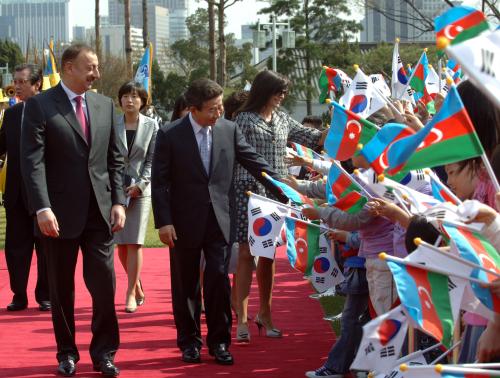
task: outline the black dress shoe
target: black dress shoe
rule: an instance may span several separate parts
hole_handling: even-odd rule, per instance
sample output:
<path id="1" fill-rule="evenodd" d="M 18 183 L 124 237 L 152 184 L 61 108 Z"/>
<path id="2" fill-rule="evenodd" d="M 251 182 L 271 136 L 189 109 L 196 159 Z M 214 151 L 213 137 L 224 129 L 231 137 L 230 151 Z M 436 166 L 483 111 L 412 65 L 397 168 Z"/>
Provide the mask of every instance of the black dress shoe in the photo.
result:
<path id="1" fill-rule="evenodd" d="M 25 310 L 27 307 L 27 303 L 16 302 L 14 301 L 8 305 L 7 306 L 7 310 L 10 311 L 18 311 Z"/>
<path id="2" fill-rule="evenodd" d="M 224 344 L 219 344 L 209 349 L 209 353 L 210 355 L 215 357 L 215 362 L 222 365 L 233 365 L 234 361 L 232 354 L 229 352 L 228 347 Z"/>
<path id="3" fill-rule="evenodd" d="M 182 351 L 182 361 L 186 362 L 187 363 L 200 363 L 201 361 L 199 349 L 194 346 L 192 346 L 187 348 Z"/>
<path id="4" fill-rule="evenodd" d="M 108 359 L 104 360 L 103 360 L 98 363 L 93 365 L 93 370 L 99 372 L 100 372 L 105 376 L 117 377 L 120 373 L 120 370 L 116 367 L 112 361 Z"/>
<path id="5" fill-rule="evenodd" d="M 58 366 L 57 373 L 62 376 L 67 377 L 74 376 L 76 372 L 76 364 L 74 360 L 72 359 L 65 359 L 67 360 L 60 361 Z"/>
<path id="6" fill-rule="evenodd" d="M 51 309 L 51 305 L 50 301 L 40 301 L 39 306 L 39 310 L 42 311 L 50 311 Z"/>

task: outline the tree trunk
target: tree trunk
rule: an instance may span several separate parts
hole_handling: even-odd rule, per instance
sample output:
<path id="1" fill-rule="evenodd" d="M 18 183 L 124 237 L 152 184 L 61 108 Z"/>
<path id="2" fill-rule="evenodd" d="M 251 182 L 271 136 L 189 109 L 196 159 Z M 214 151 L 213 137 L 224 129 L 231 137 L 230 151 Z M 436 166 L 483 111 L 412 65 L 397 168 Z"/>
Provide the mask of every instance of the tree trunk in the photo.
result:
<path id="1" fill-rule="evenodd" d="M 306 92 L 306 109 L 307 115 L 312 115 L 312 98 L 311 75 L 311 68 L 310 45 L 310 40 L 309 17 L 309 9 L 308 5 L 310 0 L 304 0 L 305 34 L 306 45 L 305 54 L 305 60 L 306 70 L 305 74 L 306 86 L 305 84 Z"/>
<path id="2" fill-rule="evenodd" d="M 100 33 L 100 2 L 99 0 L 95 0 L 95 46 L 96 54 L 98 58 L 99 62 L 101 62 L 102 56 L 101 44 Z"/>
<path id="3" fill-rule="evenodd" d="M 144 49 L 146 49 L 148 45 L 149 41 L 148 26 L 148 21 L 147 4 L 147 0 L 142 0 L 142 6 L 143 26 L 143 45 Z"/>
<path id="4" fill-rule="evenodd" d="M 215 46 L 216 42 L 215 31 L 215 17 L 214 0 L 208 0 L 208 17 L 209 25 L 208 23 L 209 43 L 209 51 L 210 73 L 210 80 L 216 80 L 216 59 Z"/>
<path id="5" fill-rule="evenodd" d="M 131 37 L 131 33 L 130 28 L 131 24 L 130 9 L 130 0 L 124 0 L 124 12 L 125 34 L 125 51 L 126 59 L 127 77 L 128 81 L 132 79 L 132 56 Z"/>
<path id="6" fill-rule="evenodd" d="M 219 43 L 219 78 L 218 82 L 223 88 L 226 84 L 226 47 L 224 31 L 224 10 L 225 0 L 220 0 L 218 4 L 218 31 L 219 39 L 218 37 Z"/>

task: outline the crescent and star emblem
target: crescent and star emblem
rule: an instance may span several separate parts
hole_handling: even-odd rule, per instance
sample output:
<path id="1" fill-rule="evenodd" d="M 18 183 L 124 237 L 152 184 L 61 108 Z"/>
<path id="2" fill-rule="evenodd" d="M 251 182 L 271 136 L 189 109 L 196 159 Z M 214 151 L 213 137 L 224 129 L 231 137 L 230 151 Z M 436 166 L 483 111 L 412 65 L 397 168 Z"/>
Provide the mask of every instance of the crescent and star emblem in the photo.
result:
<path id="1" fill-rule="evenodd" d="M 295 245 L 297 252 L 301 254 L 305 252 L 307 248 L 307 242 L 303 238 L 299 238 L 295 240 Z"/>
<path id="2" fill-rule="evenodd" d="M 432 307 L 432 302 L 431 297 L 429 293 L 425 287 L 419 286 L 418 289 L 419 296 L 422 298 L 424 305 L 428 308 L 426 309 L 431 309 Z"/>
<path id="3" fill-rule="evenodd" d="M 450 40 L 452 40 L 459 34 L 464 30 L 462 26 L 456 25 L 450 24 L 452 25 L 448 25 L 444 28 L 443 33 L 446 38 Z"/>
<path id="4" fill-rule="evenodd" d="M 349 140 L 353 140 L 360 135 L 362 129 L 360 123 L 356 120 L 349 120 L 346 125 L 346 129 Z M 353 127 L 350 126 L 353 125 Z"/>

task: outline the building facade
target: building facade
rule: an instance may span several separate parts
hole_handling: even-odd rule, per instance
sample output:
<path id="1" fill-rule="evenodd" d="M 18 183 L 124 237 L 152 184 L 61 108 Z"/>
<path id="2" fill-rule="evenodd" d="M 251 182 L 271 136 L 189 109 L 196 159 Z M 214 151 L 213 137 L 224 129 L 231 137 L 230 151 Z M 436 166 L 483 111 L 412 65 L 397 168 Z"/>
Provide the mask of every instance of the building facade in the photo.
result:
<path id="1" fill-rule="evenodd" d="M 31 47 L 41 48 L 46 47 L 51 37 L 57 42 L 65 43 L 69 41 L 68 4 L 70 0 L 0 0 L 0 38 L 4 39 L 8 39 L 20 45 L 22 51 L 26 51 L 28 44 L 28 39 Z"/>
<path id="2" fill-rule="evenodd" d="M 73 41 L 77 42 L 82 42 L 86 41 L 86 27 L 84 26 L 73 26 L 72 42 Z"/>
<path id="3" fill-rule="evenodd" d="M 124 25 L 107 25 L 101 27 L 100 31 L 103 55 L 110 55 L 125 58 L 125 30 Z M 130 27 L 131 36 L 132 58 L 134 63 L 139 62 L 144 52 L 142 30 L 141 28 Z M 94 43 L 95 35 L 95 29 L 90 27 L 87 31 L 87 41 L 90 45 Z"/>
<path id="4" fill-rule="evenodd" d="M 392 43 L 397 38 L 405 42 L 427 42 L 431 43 L 435 42 L 435 35 L 434 31 L 430 31 L 424 32 L 422 29 L 426 27 L 421 21 L 422 18 L 410 5 L 403 1 L 383 0 L 365 0 L 365 16 L 362 21 L 363 29 L 361 33 L 360 41 L 370 43 L 388 42 Z M 432 20 L 449 7 L 443 0 L 413 0 L 414 6 L 427 18 Z M 460 3 L 458 0 L 453 3 Z"/>

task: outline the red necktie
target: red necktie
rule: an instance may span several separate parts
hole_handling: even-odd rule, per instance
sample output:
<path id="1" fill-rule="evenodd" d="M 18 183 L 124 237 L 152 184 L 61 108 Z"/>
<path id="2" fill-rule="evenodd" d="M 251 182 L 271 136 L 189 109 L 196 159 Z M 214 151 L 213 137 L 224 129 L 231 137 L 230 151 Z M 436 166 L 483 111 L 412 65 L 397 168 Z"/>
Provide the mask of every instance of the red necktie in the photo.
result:
<path id="1" fill-rule="evenodd" d="M 87 120 L 84 113 L 82 103 L 83 98 L 82 96 L 78 96 L 74 98 L 74 99 L 76 103 L 76 107 L 75 112 L 76 112 L 76 116 L 81 126 L 83 134 L 84 134 L 87 141 L 88 143 L 90 138 L 90 137 L 88 121 Z"/>

